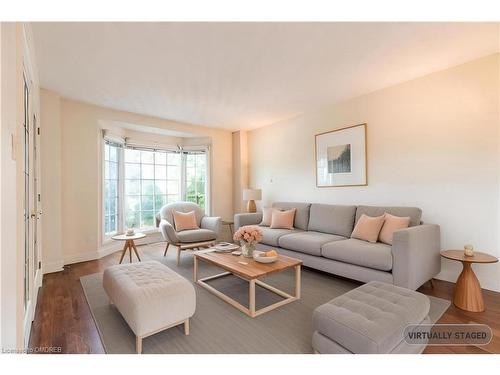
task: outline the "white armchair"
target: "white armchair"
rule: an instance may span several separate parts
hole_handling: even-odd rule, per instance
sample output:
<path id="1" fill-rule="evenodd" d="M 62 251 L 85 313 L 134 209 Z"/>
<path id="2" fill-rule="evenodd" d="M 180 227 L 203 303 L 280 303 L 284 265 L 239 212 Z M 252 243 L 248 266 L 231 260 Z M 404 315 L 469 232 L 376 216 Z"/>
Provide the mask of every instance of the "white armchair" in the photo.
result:
<path id="1" fill-rule="evenodd" d="M 212 217 L 206 216 L 204 210 L 194 203 L 188 202 L 178 202 L 165 205 L 160 211 L 160 220 L 159 227 L 164 238 L 167 243 L 164 254 L 166 256 L 169 246 L 172 245 L 177 246 L 178 250 L 177 257 L 177 265 L 180 261 L 180 254 L 182 250 L 199 248 L 209 246 L 215 242 L 219 235 L 221 221 L 221 217 Z M 173 216 L 173 211 L 188 213 L 194 210 L 199 229 L 186 230 L 182 231 L 176 231 Z"/>

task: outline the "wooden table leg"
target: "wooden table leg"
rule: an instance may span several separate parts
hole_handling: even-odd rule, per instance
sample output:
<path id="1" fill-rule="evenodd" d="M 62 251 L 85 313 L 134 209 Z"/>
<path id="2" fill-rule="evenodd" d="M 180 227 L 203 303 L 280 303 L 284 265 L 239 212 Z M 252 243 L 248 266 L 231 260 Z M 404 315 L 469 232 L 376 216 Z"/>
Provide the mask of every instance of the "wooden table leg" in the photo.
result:
<path id="1" fill-rule="evenodd" d="M 129 257 L 129 263 L 132 263 L 132 247 L 130 243 L 132 241 L 128 240 L 126 242 L 128 243 Z"/>
<path id="2" fill-rule="evenodd" d="M 164 256 L 166 256 L 168 249 L 170 245 L 167 241 L 166 247 L 164 252 Z"/>
<path id="3" fill-rule="evenodd" d="M 301 265 L 297 265 L 296 267 L 295 265 L 295 297 L 298 299 L 302 298 L 301 297 Z"/>
<path id="4" fill-rule="evenodd" d="M 185 335 L 189 335 L 189 318 L 185 320 L 184 323 L 184 331 Z"/>
<path id="5" fill-rule="evenodd" d="M 485 308 L 480 284 L 469 262 L 462 262 L 463 269 L 456 282 L 454 296 L 454 304 L 459 308 L 466 311 L 475 312 L 481 312 L 485 310 Z"/>
<path id="6" fill-rule="evenodd" d="M 255 279 L 249 281 L 249 312 L 251 317 L 254 317 L 255 315 Z"/>
<path id="7" fill-rule="evenodd" d="M 181 265 L 180 264 L 180 260 L 181 250 L 180 246 L 178 246 L 177 261 L 177 266 Z"/>
<path id="8" fill-rule="evenodd" d="M 193 269 L 194 275 L 193 277 L 195 284 L 198 280 L 198 259 L 195 255 L 193 258 Z"/>
<path id="9" fill-rule="evenodd" d="M 136 336 L 136 352 L 137 354 L 141 354 L 142 352 L 142 337 Z"/>
<path id="10" fill-rule="evenodd" d="M 139 261 L 141 261 L 141 259 L 138 253 L 138 251 L 136 247 L 134 242 L 132 240 L 132 244 L 134 252 L 136 255 Z"/>
<path id="11" fill-rule="evenodd" d="M 121 264 L 126 253 L 128 246 L 127 242 L 129 241 L 125 241 L 125 244 L 123 248 L 121 257 L 119 263 L 120 264 Z"/>

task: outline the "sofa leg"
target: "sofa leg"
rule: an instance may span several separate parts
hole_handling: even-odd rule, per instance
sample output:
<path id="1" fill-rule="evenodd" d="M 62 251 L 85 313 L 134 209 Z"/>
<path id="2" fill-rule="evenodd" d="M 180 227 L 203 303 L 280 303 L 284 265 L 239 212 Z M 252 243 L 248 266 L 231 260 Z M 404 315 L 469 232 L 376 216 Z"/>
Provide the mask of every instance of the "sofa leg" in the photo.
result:
<path id="1" fill-rule="evenodd" d="M 164 258 L 166 256 L 168 249 L 170 245 L 167 241 L 166 247 L 164 253 Z"/>
<path id="2" fill-rule="evenodd" d="M 184 331 L 185 335 L 189 335 L 189 319 L 186 319 L 184 322 Z"/>
<path id="3" fill-rule="evenodd" d="M 435 285 L 434 286 L 434 281 L 435 280 L 431 279 L 429 281 L 432 289 L 434 289 Z"/>
<path id="4" fill-rule="evenodd" d="M 137 354 L 141 354 L 142 352 L 142 338 L 138 336 L 136 336 L 136 350 Z"/>

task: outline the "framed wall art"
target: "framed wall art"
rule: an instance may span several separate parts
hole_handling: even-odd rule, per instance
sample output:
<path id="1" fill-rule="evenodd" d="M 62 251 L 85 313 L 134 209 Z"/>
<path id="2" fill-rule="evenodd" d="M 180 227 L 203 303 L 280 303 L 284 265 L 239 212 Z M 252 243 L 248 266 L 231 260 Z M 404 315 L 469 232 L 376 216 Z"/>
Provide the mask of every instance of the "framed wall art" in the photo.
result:
<path id="1" fill-rule="evenodd" d="M 358 186 L 367 185 L 366 132 L 366 124 L 360 124 L 318 134 L 315 137 L 316 169 L 316 186 L 321 187 Z"/>

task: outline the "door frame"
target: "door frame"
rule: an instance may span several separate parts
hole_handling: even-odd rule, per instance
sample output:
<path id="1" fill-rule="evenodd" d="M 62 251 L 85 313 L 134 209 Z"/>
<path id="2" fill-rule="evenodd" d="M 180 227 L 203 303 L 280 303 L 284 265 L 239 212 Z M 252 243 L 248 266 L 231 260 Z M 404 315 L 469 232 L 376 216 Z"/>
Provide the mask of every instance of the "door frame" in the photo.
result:
<path id="1" fill-rule="evenodd" d="M 28 285 L 29 293 L 23 318 L 23 330 L 24 348 L 28 347 L 32 323 L 34 319 L 39 288 L 42 284 L 42 271 L 39 265 L 34 265 L 34 254 L 37 253 L 37 260 L 41 263 L 42 256 L 41 245 L 42 221 L 40 208 L 41 204 L 38 194 L 41 190 L 41 177 L 40 131 L 39 98 L 37 81 L 34 69 L 34 62 L 31 56 L 29 31 L 24 23 L 22 29 L 23 55 L 22 62 L 21 83 L 23 95 L 23 122 L 20 128 L 20 133 L 24 131 L 24 85 L 26 81 L 28 89 L 28 112 L 27 116 L 29 133 L 28 143 L 29 151 L 29 195 L 28 199 L 29 205 L 29 254 Z M 20 134 L 18 142 L 21 154 L 18 163 L 24 163 L 25 155 L 25 147 L 24 134 Z M 24 260 L 24 243 L 25 227 L 23 218 L 23 223 L 21 241 L 21 247 L 23 251 L 22 259 Z M 21 183 L 23 187 L 21 199 L 21 215 L 23 215 L 23 202 L 25 198 L 24 185 L 24 175 Z M 37 236 L 37 242 L 34 241 L 34 228 L 36 228 Z M 25 278 L 24 261 L 21 279 Z M 24 285 L 23 287 L 23 307 L 24 305 Z M 32 210 L 37 206 L 37 211 Z M 37 196 L 33 195 L 37 190 Z"/>

